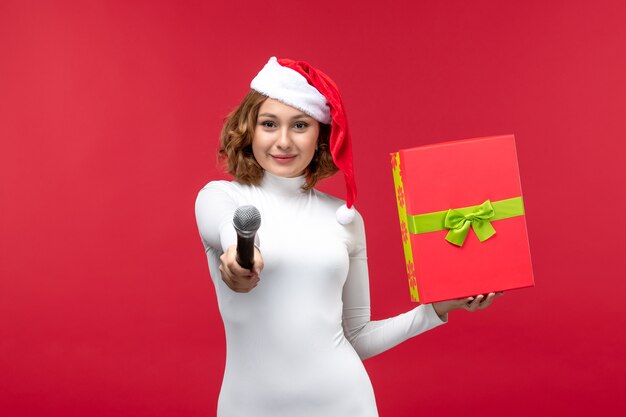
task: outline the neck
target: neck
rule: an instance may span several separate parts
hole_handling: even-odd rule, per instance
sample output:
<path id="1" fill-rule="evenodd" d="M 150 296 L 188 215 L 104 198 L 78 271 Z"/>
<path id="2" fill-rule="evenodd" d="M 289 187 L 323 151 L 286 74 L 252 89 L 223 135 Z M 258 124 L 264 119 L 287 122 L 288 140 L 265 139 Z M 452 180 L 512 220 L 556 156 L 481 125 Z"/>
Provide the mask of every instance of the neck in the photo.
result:
<path id="1" fill-rule="evenodd" d="M 278 176 L 265 171 L 261 183 L 262 187 L 283 195 L 290 196 L 298 196 L 303 192 L 302 188 L 305 183 L 306 179 L 304 175 L 290 178 Z"/>

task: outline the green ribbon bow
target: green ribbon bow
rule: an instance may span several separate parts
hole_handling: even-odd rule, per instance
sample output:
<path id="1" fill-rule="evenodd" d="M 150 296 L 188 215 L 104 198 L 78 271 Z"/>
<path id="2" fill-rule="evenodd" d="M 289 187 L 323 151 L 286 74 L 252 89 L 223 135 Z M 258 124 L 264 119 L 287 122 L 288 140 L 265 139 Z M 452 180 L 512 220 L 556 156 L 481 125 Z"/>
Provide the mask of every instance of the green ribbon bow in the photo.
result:
<path id="1" fill-rule="evenodd" d="M 492 202 L 488 199 L 480 205 L 465 207 L 415 215 L 406 215 L 408 231 L 413 234 L 419 234 L 449 229 L 446 240 L 455 245 L 462 246 L 471 226 L 482 243 L 496 233 L 490 222 L 524 215 L 524 209 L 522 196 Z"/>
<path id="2" fill-rule="evenodd" d="M 479 239 L 482 242 L 493 236 L 496 232 L 490 222 L 494 215 L 494 210 L 489 200 L 487 200 L 471 212 L 466 214 L 454 209 L 449 209 L 446 214 L 444 221 L 444 227 L 450 230 L 444 239 L 458 246 L 462 246 L 466 238 L 471 226 Z"/>

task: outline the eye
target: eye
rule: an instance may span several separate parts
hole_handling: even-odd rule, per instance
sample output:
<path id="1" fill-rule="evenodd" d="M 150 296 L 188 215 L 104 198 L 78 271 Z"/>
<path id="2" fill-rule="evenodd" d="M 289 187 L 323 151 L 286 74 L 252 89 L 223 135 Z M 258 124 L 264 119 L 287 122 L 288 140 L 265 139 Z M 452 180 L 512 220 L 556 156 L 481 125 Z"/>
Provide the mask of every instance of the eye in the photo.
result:
<path id="1" fill-rule="evenodd" d="M 308 124 L 304 122 L 296 122 L 294 125 L 295 128 L 298 129 L 304 129 L 309 126 L 308 125 Z"/>
<path id="2" fill-rule="evenodd" d="M 259 124 L 264 127 L 268 128 L 272 128 L 276 127 L 276 125 L 274 121 L 268 120 L 264 120 L 266 121 L 261 121 Z"/>

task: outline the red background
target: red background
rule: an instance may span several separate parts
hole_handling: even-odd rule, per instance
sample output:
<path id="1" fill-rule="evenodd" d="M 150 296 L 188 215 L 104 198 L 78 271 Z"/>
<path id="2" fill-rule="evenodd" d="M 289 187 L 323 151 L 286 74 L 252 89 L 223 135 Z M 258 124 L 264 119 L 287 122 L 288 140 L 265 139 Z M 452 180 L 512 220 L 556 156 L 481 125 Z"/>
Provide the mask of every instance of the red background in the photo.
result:
<path id="1" fill-rule="evenodd" d="M 331 75 L 342 88 L 353 134 L 359 195 L 357 205 L 367 221 L 373 316 L 381 319 L 410 309 L 388 153 L 398 149 L 445 140 L 509 133 L 516 135 L 536 288 L 509 292 L 486 311 L 451 313 L 450 323 L 365 362 L 376 391 L 381 416 L 446 415 L 482 416 L 563 415 L 615 415 L 623 406 L 625 333 L 623 235 L 626 83 L 626 8 L 621 1 L 500 1 L 378 2 L 40 1 L 0 1 L 0 409 L 3 415 L 36 416 L 213 416 L 224 365 L 224 335 L 193 213 L 194 196 L 205 183 L 222 175 L 214 157 L 222 117 L 244 96 L 251 78 L 271 55 L 308 60 Z M 339 177 L 322 188 L 344 196 Z"/>

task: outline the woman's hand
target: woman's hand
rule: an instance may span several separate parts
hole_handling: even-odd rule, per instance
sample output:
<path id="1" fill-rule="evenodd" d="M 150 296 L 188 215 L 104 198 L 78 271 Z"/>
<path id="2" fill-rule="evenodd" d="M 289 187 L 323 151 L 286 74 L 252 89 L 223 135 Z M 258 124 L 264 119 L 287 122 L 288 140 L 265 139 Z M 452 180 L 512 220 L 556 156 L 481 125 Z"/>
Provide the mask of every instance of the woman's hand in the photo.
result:
<path id="1" fill-rule="evenodd" d="M 243 269 L 236 261 L 236 245 L 231 245 L 220 257 L 221 264 L 219 268 L 221 273 L 222 279 L 230 289 L 236 292 L 243 293 L 250 292 L 253 288 L 257 286 L 260 280 L 259 274 L 263 268 L 263 260 L 258 248 L 254 248 L 253 270 Z"/>
<path id="2" fill-rule="evenodd" d="M 500 292 L 498 293 L 490 293 L 486 296 L 481 294 L 474 297 L 470 297 L 433 303 L 433 307 L 440 318 L 441 317 L 445 317 L 449 312 L 459 309 L 464 309 L 472 312 L 480 309 L 484 309 L 491 305 L 495 298 L 504 295 Z"/>

